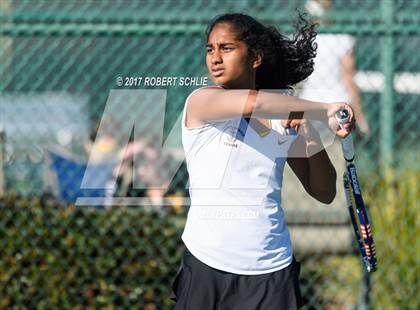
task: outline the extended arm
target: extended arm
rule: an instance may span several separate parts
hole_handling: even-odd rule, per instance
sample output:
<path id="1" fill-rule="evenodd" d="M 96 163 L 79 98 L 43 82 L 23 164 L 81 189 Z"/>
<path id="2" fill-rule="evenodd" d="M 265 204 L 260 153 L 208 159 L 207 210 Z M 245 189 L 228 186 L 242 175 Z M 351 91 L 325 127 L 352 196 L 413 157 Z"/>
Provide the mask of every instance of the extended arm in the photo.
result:
<path id="1" fill-rule="evenodd" d="M 227 119 L 239 116 L 275 119 L 279 119 L 298 118 L 298 115 L 303 115 L 302 117 L 328 122 L 329 127 L 340 137 L 346 137 L 349 133 L 350 125 L 340 129 L 334 115 L 337 110 L 341 108 L 349 109 L 351 121 L 353 117 L 352 111 L 347 104 L 343 103 L 329 104 L 305 100 L 295 97 L 282 94 L 278 91 L 270 90 L 262 90 L 236 89 L 232 90 L 213 87 L 208 88 L 200 89 L 191 95 L 187 109 L 187 118 L 202 122 Z"/>

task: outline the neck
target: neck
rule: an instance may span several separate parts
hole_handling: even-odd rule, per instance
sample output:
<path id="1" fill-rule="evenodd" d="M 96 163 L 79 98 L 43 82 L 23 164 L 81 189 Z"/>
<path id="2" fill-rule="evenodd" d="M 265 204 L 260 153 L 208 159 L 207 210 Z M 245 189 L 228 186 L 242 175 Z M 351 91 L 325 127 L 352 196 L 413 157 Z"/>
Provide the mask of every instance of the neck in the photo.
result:
<path id="1" fill-rule="evenodd" d="M 235 86 L 229 85 L 219 85 L 226 89 L 250 89 L 255 90 L 256 88 L 255 83 L 246 84 L 236 85 L 238 86 L 234 85 Z"/>

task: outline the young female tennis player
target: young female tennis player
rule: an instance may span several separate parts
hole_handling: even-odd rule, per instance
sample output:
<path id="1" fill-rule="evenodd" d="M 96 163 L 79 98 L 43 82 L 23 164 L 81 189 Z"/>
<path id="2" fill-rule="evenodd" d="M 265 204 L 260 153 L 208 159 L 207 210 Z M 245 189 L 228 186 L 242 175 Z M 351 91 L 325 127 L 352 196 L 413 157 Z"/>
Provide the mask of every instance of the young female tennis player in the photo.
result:
<path id="1" fill-rule="evenodd" d="M 335 171 L 321 144 L 319 137 L 309 123 L 300 118 L 324 120 L 335 133 L 342 138 L 348 135 L 354 126 L 352 109 L 345 103 L 329 104 L 304 100 L 283 94 L 278 90 L 290 87 L 309 76 L 312 72 L 316 46 L 311 45 L 316 35 L 313 26 L 300 16 L 296 36 L 292 39 L 283 36 L 274 28 L 265 26 L 251 17 L 243 14 L 227 14 L 214 19 L 207 31 L 206 61 L 209 72 L 216 85 L 197 89 L 187 98 L 183 112 L 182 125 L 182 138 L 189 175 L 191 204 L 182 238 L 186 248 L 182 264 L 172 286 L 172 297 L 176 302 L 175 309 L 203 310 L 208 309 L 245 310 L 295 309 L 299 307 L 300 297 L 298 280 L 299 266 L 294 259 L 290 237 L 284 218 L 280 196 L 283 167 L 287 161 L 308 193 L 317 199 L 326 203 L 331 202 L 335 195 Z M 339 130 L 334 114 L 340 108 L 346 108 L 351 113 L 351 122 Z"/>

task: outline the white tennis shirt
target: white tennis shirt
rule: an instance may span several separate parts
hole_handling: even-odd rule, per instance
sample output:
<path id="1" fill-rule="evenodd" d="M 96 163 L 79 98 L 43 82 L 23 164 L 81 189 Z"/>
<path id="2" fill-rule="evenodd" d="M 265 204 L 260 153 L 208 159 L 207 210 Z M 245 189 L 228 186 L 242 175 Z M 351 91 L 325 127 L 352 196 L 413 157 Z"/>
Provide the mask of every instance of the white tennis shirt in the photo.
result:
<path id="1" fill-rule="evenodd" d="M 189 128 L 185 127 L 186 109 L 190 95 L 185 102 L 182 118 L 182 140 L 189 177 L 189 190 L 191 201 L 186 224 L 182 236 L 182 240 L 193 255 L 208 266 L 231 273 L 250 275 L 269 273 L 286 267 L 292 262 L 292 247 L 290 237 L 281 206 L 281 191 L 283 170 L 287 157 L 288 149 L 296 137 L 295 132 L 289 135 L 278 120 L 272 120 L 272 129 L 268 135 L 261 137 L 247 122 L 244 118 L 238 117 L 232 119 L 207 123 L 201 127 Z"/>

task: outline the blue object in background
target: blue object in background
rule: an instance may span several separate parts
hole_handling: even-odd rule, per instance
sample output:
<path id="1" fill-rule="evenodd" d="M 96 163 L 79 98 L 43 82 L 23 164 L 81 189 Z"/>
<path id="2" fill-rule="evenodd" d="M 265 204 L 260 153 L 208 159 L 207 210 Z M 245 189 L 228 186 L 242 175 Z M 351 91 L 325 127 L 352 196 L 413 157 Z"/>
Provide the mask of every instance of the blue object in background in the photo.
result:
<path id="1" fill-rule="evenodd" d="M 88 162 L 82 162 L 76 159 L 72 158 L 51 150 L 48 150 L 48 155 L 51 162 L 51 168 L 56 178 L 57 191 L 59 195 L 59 199 L 67 203 L 75 203 L 78 197 L 106 197 L 107 192 L 109 196 L 109 189 L 106 188 L 108 182 L 113 181 L 113 172 L 115 165 L 114 161 L 105 162 L 96 164 L 89 164 L 89 173 L 87 173 L 83 184 L 89 184 L 89 188 L 80 188 L 88 166 Z"/>

